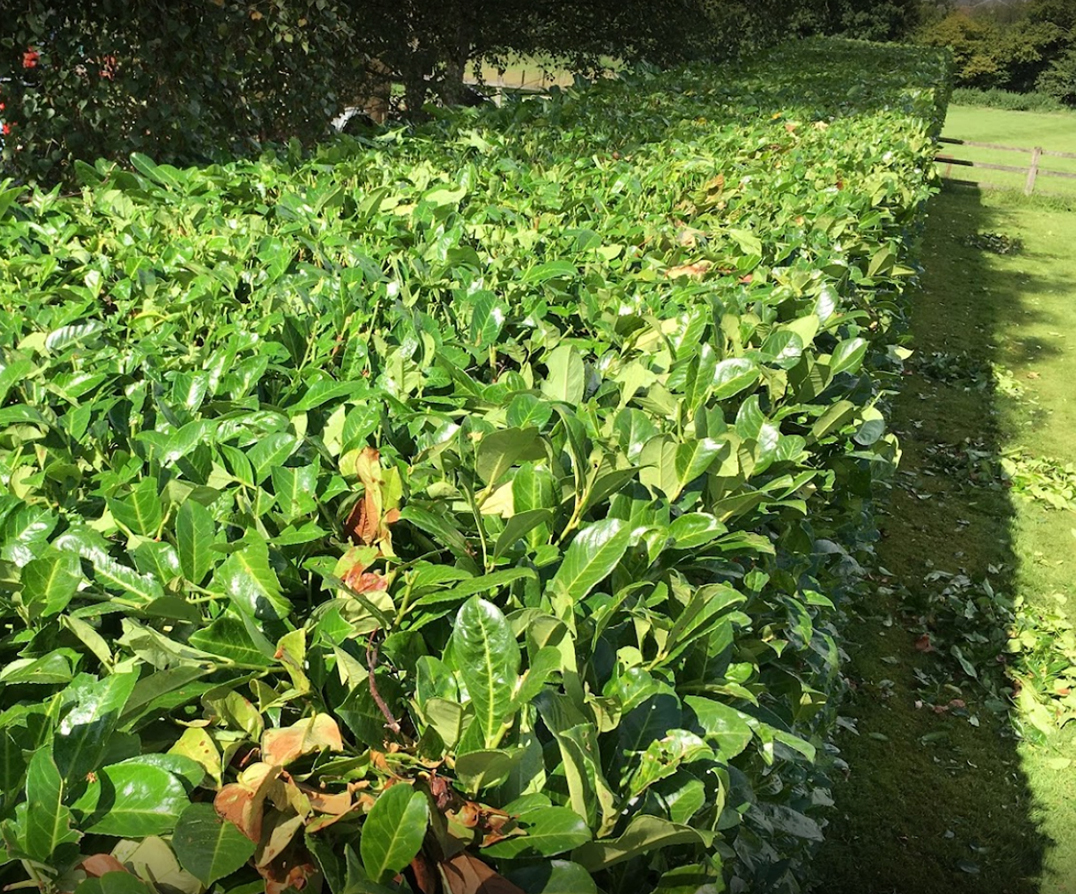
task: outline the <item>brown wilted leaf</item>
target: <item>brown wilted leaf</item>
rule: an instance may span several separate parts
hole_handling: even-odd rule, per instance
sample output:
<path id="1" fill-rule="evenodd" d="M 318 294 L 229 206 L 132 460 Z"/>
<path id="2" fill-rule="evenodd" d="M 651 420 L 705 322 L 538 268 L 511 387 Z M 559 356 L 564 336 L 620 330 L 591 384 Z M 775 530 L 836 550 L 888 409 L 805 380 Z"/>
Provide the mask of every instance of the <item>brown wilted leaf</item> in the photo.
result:
<path id="1" fill-rule="evenodd" d="M 109 872 L 127 872 L 126 867 L 115 857 L 110 854 L 101 853 L 86 857 L 79 866 L 92 878 L 99 878 Z"/>
<path id="2" fill-rule="evenodd" d="M 299 788 L 309 800 L 310 805 L 315 811 L 326 814 L 341 815 L 350 811 L 354 805 L 351 792 L 346 790 L 338 793 L 328 793 L 300 784 Z"/>
<path id="3" fill-rule="evenodd" d="M 499 841 L 507 839 L 508 837 L 521 836 L 526 834 L 525 830 L 516 823 L 517 818 L 498 812 L 487 815 L 485 825 L 486 832 L 481 843 L 481 847 L 488 847 Z"/>
<path id="4" fill-rule="evenodd" d="M 448 779 L 439 775 L 435 771 L 430 773 L 429 778 L 427 782 L 430 792 L 434 799 L 438 810 L 444 812 L 454 803 L 457 797 Z"/>
<path id="5" fill-rule="evenodd" d="M 708 272 L 712 266 L 711 262 L 707 260 L 696 262 L 696 263 L 669 268 L 665 273 L 666 277 L 672 279 L 681 277 L 700 278 Z"/>
<path id="6" fill-rule="evenodd" d="M 239 782 L 224 785 L 214 799 L 214 807 L 219 816 L 235 825 L 249 838 L 257 844 L 261 838 L 265 799 L 271 787 L 279 775 L 282 768 L 259 761 L 240 773 Z"/>
<path id="7" fill-rule="evenodd" d="M 303 719 L 289 727 L 265 730 L 262 740 L 262 753 L 268 762 L 278 766 L 285 766 L 303 755 L 323 750 L 342 751 L 343 745 L 341 732 L 336 721 L 329 714 L 319 714 Z"/>
<path id="8" fill-rule="evenodd" d="M 915 642 L 915 647 L 917 651 L 924 652 L 930 652 L 934 651 L 929 634 L 922 634 Z"/>
<path id="9" fill-rule="evenodd" d="M 376 540 L 379 527 L 377 511 L 379 502 L 368 489 L 351 511 L 345 523 L 345 534 L 354 542 L 366 545 L 372 545 Z"/>
<path id="10" fill-rule="evenodd" d="M 313 811 L 309 797 L 304 793 L 286 771 L 283 771 L 280 777 L 269 790 L 267 798 L 277 810 L 286 813 L 294 813 L 307 818 Z"/>
<path id="11" fill-rule="evenodd" d="M 343 578 L 344 583 L 354 592 L 365 593 L 388 589 L 388 581 L 385 576 L 377 572 L 366 572 L 363 563 L 356 563 Z"/>
<path id="12" fill-rule="evenodd" d="M 436 869 L 433 863 L 421 850 L 412 861 L 410 865 L 419 894 L 439 894 L 441 888 Z"/>
<path id="13" fill-rule="evenodd" d="M 400 513 L 396 506 L 385 509 L 384 478 L 378 449 L 367 447 L 356 454 L 352 453 L 353 471 L 363 485 L 364 491 L 361 498 L 352 509 L 344 526 L 346 535 L 355 543 L 368 546 L 381 545 L 383 553 L 391 554 L 391 534 L 388 527 L 399 520 Z"/>
<path id="14" fill-rule="evenodd" d="M 363 496 L 352 510 L 345 524 L 345 532 L 354 542 L 366 545 L 373 545 L 379 538 L 382 520 L 382 508 L 381 473 L 379 451 L 371 447 L 365 447 L 359 454 L 355 461 L 355 472 L 364 486 Z"/>
<path id="15" fill-rule="evenodd" d="M 442 878 L 450 894 L 525 894 L 522 890 L 497 873 L 481 860 L 466 853 L 460 853 L 451 859 L 440 864 Z"/>
<path id="16" fill-rule="evenodd" d="M 464 827 L 472 829 L 478 825 L 482 818 L 482 807 L 473 801 L 466 801 L 456 813 L 456 818 Z"/>
<path id="17" fill-rule="evenodd" d="M 282 894 L 290 888 L 300 892 L 318 875 L 318 871 L 309 852 L 301 842 L 301 838 L 293 841 L 283 854 L 264 866 L 259 866 L 258 870 L 265 880 L 266 894 Z"/>
<path id="18" fill-rule="evenodd" d="M 263 838 L 255 855 L 255 864 L 258 868 L 267 866 L 281 854 L 291 843 L 296 834 L 304 827 L 304 817 L 296 814 L 287 815 L 273 811 L 268 814 L 271 819 L 271 824 L 263 833 Z"/>
<path id="19" fill-rule="evenodd" d="M 707 193 L 713 193 L 722 191 L 724 189 L 726 181 L 723 174 L 719 174 L 705 184 L 704 189 Z"/>
<path id="20" fill-rule="evenodd" d="M 328 827 L 333 825 L 350 815 L 347 813 L 337 815 L 327 814 L 319 815 L 308 821 L 304 827 L 306 835 L 314 835 Z"/>
<path id="21" fill-rule="evenodd" d="M 694 248 L 702 238 L 703 240 L 706 234 L 702 231 L 692 227 L 685 226 L 678 230 L 676 236 L 676 242 L 680 245 L 689 248 Z"/>

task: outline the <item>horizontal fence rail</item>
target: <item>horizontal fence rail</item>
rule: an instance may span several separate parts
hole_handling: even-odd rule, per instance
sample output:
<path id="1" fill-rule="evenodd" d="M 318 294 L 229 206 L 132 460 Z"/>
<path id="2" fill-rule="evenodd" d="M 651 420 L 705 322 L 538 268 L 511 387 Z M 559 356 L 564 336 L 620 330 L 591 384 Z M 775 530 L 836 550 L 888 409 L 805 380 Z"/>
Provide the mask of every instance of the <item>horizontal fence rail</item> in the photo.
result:
<path id="1" fill-rule="evenodd" d="M 501 106 L 506 94 L 525 95 L 544 95 L 549 93 L 549 88 L 556 85 L 555 80 L 542 78 L 538 81 L 527 81 L 527 72 L 523 71 L 519 78 L 517 83 L 515 78 L 508 80 L 502 77 L 481 80 L 473 78 L 464 78 L 464 84 L 479 94 L 489 96 L 496 106 Z"/>
<path id="2" fill-rule="evenodd" d="M 957 184 L 991 187 L 996 185 L 978 181 L 955 178 L 951 176 L 953 166 L 963 166 L 981 169 L 1026 174 L 1024 193 L 1029 196 L 1035 192 L 1038 177 L 1058 177 L 1076 180 L 1076 173 L 1057 171 L 1041 167 L 1042 156 L 1070 159 L 1076 159 L 1076 153 L 1070 153 L 1047 150 L 1040 147 L 1026 148 L 941 137 L 939 143 L 994 150 L 1017 152 L 1030 155 L 1030 164 L 1025 166 L 1006 165 L 968 160 L 940 153 L 935 157 L 938 163 L 945 166 L 943 176 Z"/>

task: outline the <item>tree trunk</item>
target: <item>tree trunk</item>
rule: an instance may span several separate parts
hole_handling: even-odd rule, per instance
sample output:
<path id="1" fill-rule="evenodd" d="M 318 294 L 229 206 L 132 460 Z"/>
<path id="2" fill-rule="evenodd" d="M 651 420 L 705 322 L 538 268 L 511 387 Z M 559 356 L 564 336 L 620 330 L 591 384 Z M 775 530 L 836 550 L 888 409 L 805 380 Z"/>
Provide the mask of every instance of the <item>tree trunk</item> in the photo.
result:
<path id="1" fill-rule="evenodd" d="M 440 92 L 444 104 L 450 106 L 463 104 L 466 94 L 466 89 L 463 82 L 471 55 L 474 27 L 473 14 L 465 3 L 465 8 L 459 11 L 455 39 L 447 48 L 446 58 L 444 62 L 444 74 Z"/>
<path id="2" fill-rule="evenodd" d="M 401 73 L 403 78 L 406 110 L 407 118 L 413 121 L 421 121 L 426 119 L 426 114 L 423 108 L 425 103 L 429 84 L 426 78 L 429 68 L 426 62 L 427 54 L 416 49 L 411 55 Z"/>

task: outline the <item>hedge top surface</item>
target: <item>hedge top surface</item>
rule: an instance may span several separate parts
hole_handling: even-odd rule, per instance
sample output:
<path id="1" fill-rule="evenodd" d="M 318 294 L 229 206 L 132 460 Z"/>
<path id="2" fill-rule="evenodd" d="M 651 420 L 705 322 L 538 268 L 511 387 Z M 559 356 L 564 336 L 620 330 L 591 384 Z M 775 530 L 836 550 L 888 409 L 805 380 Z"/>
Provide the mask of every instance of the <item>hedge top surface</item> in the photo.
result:
<path id="1" fill-rule="evenodd" d="M 870 480 L 896 453 L 876 401 L 899 356 L 896 341 L 944 91 L 944 61 L 900 48 L 814 41 L 785 48 L 746 68 L 652 73 L 490 111 L 453 113 L 421 130 L 328 144 L 315 157 L 180 170 L 134 156 L 132 171 L 84 165 L 81 196 L 0 191 L 0 820 L 8 859 L 51 887 L 85 893 L 122 883 L 99 869 L 130 869 L 129 889 L 159 878 L 184 891 L 298 888 L 320 874 L 332 891 L 467 891 L 499 873 L 503 891 L 693 890 L 711 880 L 794 892 L 828 800 L 823 754 L 837 681 L 832 611 L 870 529 Z"/>

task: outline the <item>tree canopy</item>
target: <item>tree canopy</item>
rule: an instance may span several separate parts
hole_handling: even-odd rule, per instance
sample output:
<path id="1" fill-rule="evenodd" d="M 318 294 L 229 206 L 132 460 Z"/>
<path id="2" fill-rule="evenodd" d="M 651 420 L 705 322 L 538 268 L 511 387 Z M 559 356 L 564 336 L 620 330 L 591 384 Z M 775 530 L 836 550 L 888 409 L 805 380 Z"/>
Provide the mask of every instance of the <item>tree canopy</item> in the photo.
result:
<path id="1" fill-rule="evenodd" d="M 916 36 L 920 41 L 930 45 L 949 47 L 954 55 L 957 85 L 986 89 L 997 88 L 1018 92 L 1042 91 L 1070 104 L 1076 104 L 1076 5 L 1068 0 L 1031 0 L 1026 3 L 997 8 L 955 9 L 925 25 Z"/>
<path id="2" fill-rule="evenodd" d="M 536 55 L 574 71 L 594 71 L 610 58 L 668 64 L 702 56 L 729 56 L 782 35 L 787 3 L 727 0 L 672 0 L 660 4 L 638 0 L 549 0 L 538 4 L 518 0 L 126 0 L 25 0 L 10 5 L 0 23 L 0 115 L 4 123 L 4 170 L 44 181 L 55 179 L 76 158 L 123 158 L 137 150 L 166 161 L 189 162 L 256 150 L 268 141 L 315 141 L 325 135 L 335 114 L 362 92 L 372 69 L 403 84 L 412 115 L 432 96 L 457 102 L 466 66 L 479 61 L 504 59 L 509 53 Z"/>
<path id="3" fill-rule="evenodd" d="M 811 33 L 837 33 L 873 39 L 891 39 L 906 34 L 918 20 L 918 0 L 587 0 L 315 0 L 23 0 L 6 6 L 0 25 L 0 115 L 4 124 L 2 172 L 48 183 L 71 171 L 74 158 L 124 159 L 137 150 L 169 163 L 192 163 L 256 152 L 269 143 L 313 143 L 327 135 L 334 116 L 374 88 L 386 92 L 390 81 L 402 87 L 407 114 L 420 117 L 427 99 L 453 104 L 463 99 L 463 80 L 470 66 L 522 56 L 574 72 L 594 74 L 610 62 L 668 65 L 701 58 L 727 59 L 780 39 Z"/>

